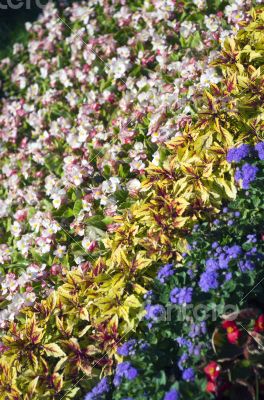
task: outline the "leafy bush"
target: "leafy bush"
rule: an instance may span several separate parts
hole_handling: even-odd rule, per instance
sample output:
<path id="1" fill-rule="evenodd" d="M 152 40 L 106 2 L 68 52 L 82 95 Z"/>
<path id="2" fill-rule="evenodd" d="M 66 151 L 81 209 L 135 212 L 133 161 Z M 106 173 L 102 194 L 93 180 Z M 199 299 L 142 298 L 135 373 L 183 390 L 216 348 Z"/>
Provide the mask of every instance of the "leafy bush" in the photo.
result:
<path id="1" fill-rule="evenodd" d="M 250 187 L 240 191 L 236 200 L 224 206 L 217 218 L 194 227 L 188 241 L 188 250 L 182 261 L 165 265 L 159 270 L 152 289 L 146 296 L 146 316 L 139 325 L 136 336 L 120 346 L 118 352 L 125 360 L 118 365 L 113 380 L 104 381 L 104 389 L 100 384 L 85 398 L 90 400 L 105 399 L 131 399 L 135 400 L 148 399 L 156 400 L 167 399 L 210 399 L 213 392 L 218 399 L 254 399 L 263 397 L 264 364 L 263 339 L 264 332 L 263 317 L 264 304 L 263 299 L 263 270 L 264 260 L 263 229 L 264 207 L 262 199 L 264 188 L 264 142 L 259 145 L 261 160 L 256 160 L 249 153 L 249 147 L 242 147 L 229 152 L 229 159 L 237 159 L 249 172 L 251 166 L 258 170 L 256 177 L 251 182 Z"/>

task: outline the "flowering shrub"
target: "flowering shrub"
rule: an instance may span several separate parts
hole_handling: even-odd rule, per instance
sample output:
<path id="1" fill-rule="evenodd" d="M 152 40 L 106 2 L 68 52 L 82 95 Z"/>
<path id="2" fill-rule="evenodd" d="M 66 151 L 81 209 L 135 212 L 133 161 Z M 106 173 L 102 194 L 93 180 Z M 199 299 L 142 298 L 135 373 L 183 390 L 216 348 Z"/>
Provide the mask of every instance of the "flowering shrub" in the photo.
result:
<path id="1" fill-rule="evenodd" d="M 181 2 L 131 2 L 107 5 L 92 1 L 87 4 L 74 4 L 59 15 L 50 4 L 38 22 L 27 26 L 30 37 L 27 46 L 15 45 L 12 59 L 1 60 L 2 90 L 0 128 L 3 151 L 1 161 L 2 179 L 0 215 L 2 219 L 0 258 L 2 264 L 0 324 L 3 329 L 0 361 L 2 374 L 1 391 L 11 393 L 11 398 L 56 398 L 62 393 L 65 398 L 73 398 L 82 389 L 86 392 L 92 383 L 83 380 L 83 375 L 95 377 L 112 369 L 121 337 L 136 327 L 143 313 L 142 298 L 153 279 L 157 265 L 179 257 L 195 222 L 219 210 L 223 199 L 233 199 L 236 193 L 234 170 L 225 160 L 228 148 L 244 140 L 249 143 L 259 142 L 263 128 L 262 97 L 262 7 L 245 14 L 252 2 L 237 3 L 226 7 L 224 2 L 185 1 Z M 190 302 L 194 293 L 188 286 L 176 286 L 171 296 L 174 304 L 179 305 L 186 300 Z M 138 376 L 135 368 L 125 363 L 124 368 L 117 373 L 116 382 Z M 255 178 L 256 170 L 250 172 L 239 170 L 237 179 L 248 184 Z M 218 283 L 217 271 L 212 271 L 210 279 L 203 279 L 202 287 L 207 288 Z M 148 318 L 158 320 L 162 313 L 161 306 L 148 309 Z M 221 53 L 215 53 L 221 42 L 223 46 Z M 193 380 L 190 369 L 185 379 Z M 225 75 L 222 80 L 215 67 Z M 228 23 L 235 26 L 235 32 L 231 31 Z M 233 37 L 240 26 L 244 28 Z"/>
<path id="2" fill-rule="evenodd" d="M 119 347 L 118 353 L 124 357 L 124 361 L 118 365 L 113 381 L 108 377 L 108 387 L 100 399 L 110 398 L 116 400 L 127 398 L 134 400 L 147 399 L 209 399 L 213 392 L 217 398 L 238 399 L 238 393 L 241 398 L 254 399 L 256 395 L 263 398 L 263 367 L 264 359 L 263 344 L 264 325 L 263 306 L 263 269 L 264 261 L 263 228 L 264 207 L 262 202 L 263 194 L 264 163 L 251 158 L 257 154 L 248 147 L 248 152 L 240 157 L 238 161 L 258 168 L 258 173 L 248 189 L 240 191 L 236 200 L 223 208 L 217 219 L 195 226 L 188 240 L 188 250 L 180 263 L 166 265 L 160 268 L 151 291 L 146 294 L 146 315 L 139 325 L 136 339 L 132 338 Z M 120 370 L 125 371 L 124 364 L 138 372 L 125 379 L 116 379 Z M 88 394 L 87 399 L 94 400 L 98 397 Z M 242 153 L 242 147 L 233 151 Z M 228 158 L 233 154 L 230 150 Z"/>

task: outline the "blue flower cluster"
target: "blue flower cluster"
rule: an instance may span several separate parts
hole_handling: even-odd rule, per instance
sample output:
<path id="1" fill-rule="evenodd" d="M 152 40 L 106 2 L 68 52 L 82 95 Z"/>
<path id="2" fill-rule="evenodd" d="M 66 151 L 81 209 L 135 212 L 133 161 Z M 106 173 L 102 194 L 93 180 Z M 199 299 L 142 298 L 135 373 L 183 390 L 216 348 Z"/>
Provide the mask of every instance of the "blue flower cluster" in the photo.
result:
<path id="1" fill-rule="evenodd" d="M 190 325 L 189 337 L 193 338 L 197 337 L 201 335 L 205 335 L 207 331 L 206 324 L 203 320 L 201 323 L 194 324 L 194 323 Z"/>
<path id="2" fill-rule="evenodd" d="M 232 273 L 228 271 L 231 261 L 238 258 L 237 264 L 241 272 L 245 272 L 253 270 L 255 267 L 252 257 L 257 256 L 257 251 L 254 247 L 248 251 L 244 252 L 240 245 L 223 246 L 219 246 L 217 242 L 212 244 L 212 251 L 209 258 L 206 261 L 206 267 L 205 271 L 201 274 L 199 282 L 200 289 L 204 292 L 208 292 L 212 289 L 217 289 L 219 286 L 219 280 L 220 276 L 224 276 L 225 281 L 232 279 Z M 256 236 L 253 234 L 247 236 L 247 240 L 248 244 L 251 241 L 256 240 Z"/>
<path id="3" fill-rule="evenodd" d="M 182 379 L 188 382 L 191 382 L 195 380 L 195 374 L 194 369 L 190 367 L 190 368 L 185 369 L 182 374 Z"/>
<path id="4" fill-rule="evenodd" d="M 202 347 L 199 341 L 199 337 L 206 335 L 207 331 L 206 324 L 203 320 L 203 322 L 195 324 L 194 323 L 190 325 L 190 329 L 188 335 L 191 339 L 183 337 L 178 337 L 176 340 L 179 346 L 183 351 L 183 352 L 179 359 L 177 364 L 179 368 L 184 375 L 184 371 L 189 370 L 186 368 L 186 364 L 191 357 L 194 356 L 198 357 L 200 355 Z M 188 374 L 186 371 L 185 378 Z"/>
<path id="5" fill-rule="evenodd" d="M 171 303 L 180 305 L 187 304 L 191 303 L 192 299 L 193 288 L 187 288 L 189 287 L 177 288 L 177 287 L 173 289 L 170 294 L 170 299 Z"/>
<path id="6" fill-rule="evenodd" d="M 175 271 L 174 264 L 167 264 L 164 266 L 158 271 L 157 278 L 161 283 L 165 283 L 165 282 L 170 276 L 174 275 Z"/>
<path id="7" fill-rule="evenodd" d="M 261 160 L 264 160 L 264 142 L 261 142 L 256 145 L 254 150 L 251 146 L 244 144 L 239 147 L 230 149 L 227 154 L 227 161 L 231 163 L 232 162 L 239 162 L 247 157 L 255 150 L 258 154 L 258 158 Z M 237 168 L 235 175 L 235 179 L 238 183 L 238 181 L 242 181 L 242 188 L 247 190 L 252 182 L 256 179 L 256 175 L 259 170 L 257 167 L 246 162 L 241 168 Z"/>
<path id="8" fill-rule="evenodd" d="M 147 304 L 146 308 L 145 306 L 146 313 L 145 318 L 153 322 L 156 322 L 165 317 L 166 313 L 166 312 L 165 308 L 161 305 L 158 304 L 156 305 Z"/>
<path id="9" fill-rule="evenodd" d="M 247 163 L 243 165 L 241 169 L 238 168 L 235 173 L 235 180 L 238 181 L 242 180 L 242 188 L 245 189 L 249 189 L 251 183 L 256 179 L 256 175 L 259 169 L 255 166 Z"/>
<path id="10" fill-rule="evenodd" d="M 123 344 L 123 345 L 119 347 L 117 351 L 119 355 L 123 356 L 127 356 L 135 354 L 135 347 L 136 343 L 137 343 L 135 339 L 131 339 Z"/>
<path id="11" fill-rule="evenodd" d="M 264 142 L 262 142 L 258 143 L 255 147 L 255 149 L 258 153 L 258 156 L 260 160 L 264 160 Z"/>
<path id="12" fill-rule="evenodd" d="M 93 389 L 92 391 L 87 394 L 86 395 L 84 400 L 99 400 L 102 398 L 101 396 L 110 391 L 110 387 L 108 383 L 107 378 L 103 378 Z"/>
<path id="13" fill-rule="evenodd" d="M 218 280 L 219 275 L 218 274 L 216 271 L 208 270 L 206 270 L 201 276 L 200 278 L 199 285 L 202 291 L 204 292 L 208 292 L 212 289 L 217 289 L 219 285 Z"/>
<path id="14" fill-rule="evenodd" d="M 240 162 L 240 161 L 248 156 L 250 152 L 250 146 L 246 144 L 244 144 L 239 147 L 230 149 L 227 154 L 227 160 L 229 163 L 234 162 Z"/>
<path id="15" fill-rule="evenodd" d="M 179 400 L 180 398 L 179 392 L 175 389 L 173 389 L 171 390 L 165 394 L 164 400 Z"/>
<path id="16" fill-rule="evenodd" d="M 249 156 L 253 149 L 252 147 L 246 144 L 242 144 L 242 145 L 236 148 L 233 148 L 228 151 L 227 156 L 226 158 L 229 163 L 234 162 L 238 163 L 244 159 Z M 264 142 L 260 142 L 256 145 L 254 150 L 258 153 L 258 157 L 260 160 L 264 160 Z"/>
<path id="17" fill-rule="evenodd" d="M 115 386 L 119 386 L 124 378 L 129 380 L 133 380 L 138 376 L 138 372 L 136 368 L 135 369 L 129 361 L 124 361 L 126 362 L 119 363 L 116 368 L 116 372 L 114 377 L 113 382 Z"/>

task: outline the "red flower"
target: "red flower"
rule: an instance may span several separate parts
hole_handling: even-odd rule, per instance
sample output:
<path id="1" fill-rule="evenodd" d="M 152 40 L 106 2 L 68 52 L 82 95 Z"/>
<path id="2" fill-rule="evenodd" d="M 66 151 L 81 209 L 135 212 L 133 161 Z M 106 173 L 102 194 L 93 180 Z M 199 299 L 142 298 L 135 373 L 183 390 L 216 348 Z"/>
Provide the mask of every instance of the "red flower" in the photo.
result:
<path id="1" fill-rule="evenodd" d="M 206 386 L 206 391 L 210 393 L 215 393 L 216 391 L 216 384 L 213 382 L 209 381 Z"/>
<path id="2" fill-rule="evenodd" d="M 215 382 L 220 373 L 220 367 L 215 361 L 211 361 L 204 369 L 204 371 L 209 379 L 211 380 L 209 381 Z"/>
<path id="3" fill-rule="evenodd" d="M 227 332 L 227 338 L 229 342 L 233 344 L 236 343 L 241 334 L 235 322 L 233 321 L 229 321 L 227 320 L 222 323 L 223 328 L 225 328 Z"/>
<path id="4" fill-rule="evenodd" d="M 255 322 L 254 329 L 255 332 L 264 332 L 264 314 L 261 314 L 257 319 Z"/>

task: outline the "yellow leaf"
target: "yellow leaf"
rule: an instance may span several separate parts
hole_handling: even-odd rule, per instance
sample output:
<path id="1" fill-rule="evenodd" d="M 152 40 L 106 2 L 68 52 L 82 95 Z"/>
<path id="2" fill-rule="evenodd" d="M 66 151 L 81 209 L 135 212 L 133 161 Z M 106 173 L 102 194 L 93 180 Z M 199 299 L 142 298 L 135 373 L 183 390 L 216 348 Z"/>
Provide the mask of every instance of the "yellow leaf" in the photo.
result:
<path id="1" fill-rule="evenodd" d="M 55 343 L 48 343 L 50 344 L 45 344 L 43 347 L 45 351 L 48 356 L 57 357 L 62 357 L 66 356 L 66 355 L 59 346 Z"/>
<path id="2" fill-rule="evenodd" d="M 131 295 L 125 300 L 124 305 L 129 307 L 132 308 L 136 308 L 141 307 L 141 303 L 135 295 Z"/>

